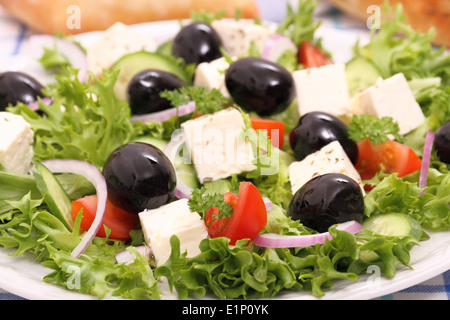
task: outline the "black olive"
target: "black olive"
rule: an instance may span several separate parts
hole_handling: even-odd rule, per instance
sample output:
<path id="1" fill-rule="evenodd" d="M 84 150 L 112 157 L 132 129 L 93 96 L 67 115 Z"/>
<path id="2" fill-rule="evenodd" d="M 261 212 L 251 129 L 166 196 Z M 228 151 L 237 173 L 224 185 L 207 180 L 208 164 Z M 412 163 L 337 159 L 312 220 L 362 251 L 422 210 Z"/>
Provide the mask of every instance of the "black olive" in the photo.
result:
<path id="1" fill-rule="evenodd" d="M 348 128 L 345 123 L 335 116 L 324 112 L 310 112 L 301 117 L 297 125 L 290 133 L 289 137 L 290 145 L 295 155 L 296 159 L 300 161 L 310 154 L 316 152 L 326 145 L 334 141 L 339 141 L 352 163 L 355 165 L 358 159 L 358 151 L 357 144 L 348 137 Z"/>
<path id="2" fill-rule="evenodd" d="M 167 72 L 150 69 L 146 69 L 136 74 L 131 80 L 127 89 L 127 98 L 133 114 L 146 114 L 164 110 L 172 107 L 170 101 L 160 96 L 161 92 L 168 90 L 170 91 L 178 89 L 185 86 L 184 82 L 176 76 Z"/>
<path id="3" fill-rule="evenodd" d="M 450 122 L 447 122 L 439 128 L 436 132 L 434 142 L 434 146 L 437 155 L 440 160 L 441 161 L 445 163 L 450 164 Z"/>
<path id="4" fill-rule="evenodd" d="M 151 209 L 156 208 L 168 203 L 176 186 L 176 174 L 173 165 L 160 149 L 154 146 L 146 143 L 134 142 L 136 143 L 130 143 L 115 150 L 108 159 L 103 169 L 103 174 L 106 180 L 109 200 L 116 205 L 129 212 L 137 214 L 145 209 Z"/>
<path id="5" fill-rule="evenodd" d="M 0 111 L 4 111 L 9 104 L 15 105 L 19 102 L 30 104 L 37 101 L 37 97 L 44 97 L 44 94 L 42 92 L 43 87 L 37 80 L 30 76 L 24 73 L 20 72 L 9 71 L 0 74 Z"/>
<path id="6" fill-rule="evenodd" d="M 251 112 L 255 112 L 262 116 L 277 114 L 285 110 L 293 100 L 295 96 L 295 88 L 291 74 L 281 66 L 277 64 L 264 59 L 252 57 L 237 60 L 231 64 L 225 75 L 225 80 L 226 86 L 235 103 L 247 111 Z"/>
<path id="7" fill-rule="evenodd" d="M 361 223 L 364 215 L 364 198 L 359 184 L 349 177 L 341 174 L 336 174 L 332 173 L 319 176 L 313 178 L 300 188 L 295 194 L 288 209 L 288 215 L 294 220 L 298 220 L 305 226 L 319 232 L 326 232 L 331 225 L 342 223 L 353 220 Z"/>
<path id="8" fill-rule="evenodd" d="M 222 55 L 220 49 L 222 45 L 221 39 L 215 30 L 208 24 L 200 22 L 195 22 L 184 27 L 178 32 L 173 41 L 172 48 L 173 56 L 181 58 L 188 64 L 198 64 L 202 62 L 209 62 L 221 57 Z"/>

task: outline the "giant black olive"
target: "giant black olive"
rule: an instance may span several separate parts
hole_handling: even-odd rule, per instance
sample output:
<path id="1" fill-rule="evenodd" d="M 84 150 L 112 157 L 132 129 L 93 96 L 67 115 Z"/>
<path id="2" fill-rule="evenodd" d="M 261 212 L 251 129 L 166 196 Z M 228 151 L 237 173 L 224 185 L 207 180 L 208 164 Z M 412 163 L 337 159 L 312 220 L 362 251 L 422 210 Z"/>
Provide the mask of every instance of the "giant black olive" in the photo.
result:
<path id="1" fill-rule="evenodd" d="M 172 48 L 173 56 L 181 58 L 188 64 L 198 64 L 202 62 L 209 62 L 221 57 L 222 55 L 220 49 L 222 45 L 221 39 L 215 30 L 208 24 L 200 22 L 195 22 L 184 27 L 178 32 L 173 41 Z"/>
<path id="2" fill-rule="evenodd" d="M 301 160 L 310 154 L 316 152 L 326 145 L 334 141 L 339 141 L 352 163 L 356 164 L 358 157 L 358 149 L 356 143 L 348 137 L 348 127 L 344 122 L 335 116 L 324 112 L 310 112 L 301 117 L 297 125 L 290 133 L 289 137 L 290 145 L 294 153 L 297 160 Z"/>
<path id="3" fill-rule="evenodd" d="M 181 79 L 170 73 L 151 69 L 147 69 L 139 72 L 133 77 L 128 85 L 127 92 L 128 101 L 133 114 L 142 114 L 151 113 L 164 110 L 172 107 L 170 101 L 160 96 L 161 92 L 167 90 L 171 91 L 182 87 L 185 85 Z"/>
<path id="4" fill-rule="evenodd" d="M 176 186 L 176 174 L 173 165 L 160 149 L 154 146 L 146 143 L 135 142 L 120 147 L 111 154 L 104 166 L 103 173 L 107 183 L 108 197 L 111 202 L 125 210 L 136 214 L 146 209 L 151 209 L 156 208 L 168 203 Z"/>
<path id="5" fill-rule="evenodd" d="M 434 142 L 434 147 L 436 151 L 437 155 L 441 161 L 445 163 L 450 164 L 450 122 L 447 122 L 439 128 L 436 132 Z"/>
<path id="6" fill-rule="evenodd" d="M 262 116 L 271 115 L 282 112 L 288 107 L 295 97 L 295 88 L 291 74 L 281 66 L 277 64 L 264 59 L 252 57 L 237 60 L 231 64 L 225 75 L 225 81 L 227 89 L 235 102 L 246 111 L 255 112 Z"/>
<path id="7" fill-rule="evenodd" d="M 44 97 L 44 94 L 42 92 L 43 87 L 37 80 L 30 76 L 24 73 L 12 71 L 8 71 L 0 74 L 0 111 L 4 111 L 9 104 L 15 105 L 19 102 L 29 104 L 36 101 L 38 97 Z"/>
<path id="8" fill-rule="evenodd" d="M 294 220 L 298 220 L 305 226 L 319 232 L 326 232 L 331 225 L 342 223 L 353 220 L 361 223 L 364 215 L 364 198 L 359 184 L 349 177 L 345 175 L 332 173 L 315 177 L 302 186 L 295 194 L 288 209 L 288 215 Z"/>

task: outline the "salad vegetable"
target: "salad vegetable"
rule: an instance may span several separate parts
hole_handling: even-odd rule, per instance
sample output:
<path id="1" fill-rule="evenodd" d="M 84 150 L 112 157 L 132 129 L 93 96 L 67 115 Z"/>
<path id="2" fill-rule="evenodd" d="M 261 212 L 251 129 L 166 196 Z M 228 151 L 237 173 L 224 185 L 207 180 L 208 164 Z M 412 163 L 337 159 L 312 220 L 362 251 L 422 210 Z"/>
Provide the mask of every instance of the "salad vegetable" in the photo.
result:
<path id="1" fill-rule="evenodd" d="M 181 299 L 197 296 L 213 295 L 220 299 L 244 299 L 267 298 L 302 290 L 316 297 L 323 297 L 335 281 L 357 281 L 370 265 L 379 267 L 383 277 L 392 278 L 401 267 L 411 268 L 410 251 L 437 231 L 450 231 L 450 195 L 449 146 L 450 55 L 432 46 L 433 30 L 424 35 L 410 29 L 398 4 L 391 20 L 385 21 L 379 31 L 373 31 L 368 45 L 355 44 L 353 58 L 341 69 L 328 68 L 337 65 L 314 33 L 320 25 L 313 17 L 316 1 L 300 0 L 297 12 L 289 5 L 286 18 L 275 30 L 261 22 L 234 20 L 228 22 L 248 37 L 227 41 L 226 46 L 241 54 L 232 57 L 224 48 L 220 28 L 213 25 L 223 18 L 194 12 L 193 23 L 180 22 L 180 32 L 153 51 L 128 52 L 97 75 L 90 72 L 85 79 L 63 49 L 65 38 L 44 50 L 41 62 L 53 71 L 55 82 L 33 91 L 31 101 L 20 87 L 21 74 L 0 74 L 0 97 L 5 89 L 2 77 L 11 76 L 20 83 L 9 91 L 15 101 L 1 100 L 5 115 L 18 114 L 29 124 L 35 139 L 32 145 L 14 149 L 34 153 L 29 173 L 7 170 L 0 157 L 0 245 L 14 257 L 32 253 L 36 261 L 51 270 L 43 281 L 103 299 L 112 296 L 130 299 L 164 299 L 160 281 L 166 277 L 170 289 Z M 404 78 L 424 122 L 403 132 L 400 117 L 378 116 L 354 104 L 377 83 L 392 78 L 400 86 Z M 299 72 L 320 70 L 348 85 L 348 114 L 334 114 L 332 109 L 301 113 L 296 89 Z M 155 213 L 152 220 L 160 226 L 157 241 L 150 237 L 142 219 Z M 329 98 L 330 107 L 333 103 L 333 86 L 301 92 Z M 165 222 L 171 207 L 176 207 L 177 228 Z M 81 271 L 77 287 L 71 285 L 74 267 Z M 211 87 L 194 85 L 196 76 L 206 78 Z M 211 159 L 215 160 L 202 177 L 196 173 Z M 227 69 L 214 69 L 218 58 Z M 200 52 L 199 44 L 208 46 L 208 53 Z M 398 98 L 385 93 L 384 102 Z M 374 110 L 380 101 L 369 98 Z M 168 259 L 156 257 L 163 249 Z M 232 137 L 231 149 L 224 137 Z M 188 129 L 201 130 L 188 136 Z M 300 162 L 304 169 L 295 169 Z"/>

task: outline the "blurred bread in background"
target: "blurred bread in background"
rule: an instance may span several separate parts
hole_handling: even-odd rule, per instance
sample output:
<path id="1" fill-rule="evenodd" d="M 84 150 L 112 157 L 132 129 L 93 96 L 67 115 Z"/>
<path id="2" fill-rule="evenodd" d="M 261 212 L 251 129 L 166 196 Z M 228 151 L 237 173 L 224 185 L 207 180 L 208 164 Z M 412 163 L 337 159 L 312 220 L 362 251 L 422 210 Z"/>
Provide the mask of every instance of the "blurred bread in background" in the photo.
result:
<path id="1" fill-rule="evenodd" d="M 225 10 L 225 17 L 234 17 L 237 9 L 241 10 L 241 18 L 259 18 L 259 11 L 256 1 L 252 0 L 128 0 L 124 1 L 116 0 L 0 0 L 0 3 L 9 14 L 18 19 L 37 32 L 52 34 L 58 32 L 65 34 L 73 34 L 91 31 L 104 30 L 110 27 L 116 22 L 121 22 L 125 24 L 132 24 L 162 20 L 182 19 L 189 18 L 192 11 L 200 12 L 205 11 L 215 13 L 221 10 Z"/>
<path id="2" fill-rule="evenodd" d="M 450 47 L 450 0 L 389 0 L 389 5 L 394 6 L 399 3 L 403 4 L 404 13 L 408 20 L 408 23 L 415 29 L 422 32 L 428 32 L 431 27 L 435 27 L 436 35 L 434 43 L 437 45 Z M 370 15 L 367 11 L 368 7 L 372 5 L 377 5 L 383 10 L 385 4 L 385 0 L 327 0 L 332 4 L 342 11 L 362 20 L 367 20 Z"/>

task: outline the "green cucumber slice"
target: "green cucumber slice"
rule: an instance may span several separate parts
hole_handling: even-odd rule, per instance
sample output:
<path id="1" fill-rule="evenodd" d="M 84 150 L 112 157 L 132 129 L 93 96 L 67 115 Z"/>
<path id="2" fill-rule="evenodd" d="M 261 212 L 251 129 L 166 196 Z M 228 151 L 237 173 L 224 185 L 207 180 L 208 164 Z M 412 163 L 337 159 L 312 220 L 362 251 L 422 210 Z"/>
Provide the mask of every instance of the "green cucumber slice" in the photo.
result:
<path id="1" fill-rule="evenodd" d="M 73 230 L 74 222 L 71 215 L 72 202 L 67 193 L 60 183 L 59 181 L 49 169 L 40 163 L 35 163 L 33 174 L 35 178 L 37 187 L 43 197 L 44 201 L 49 208 L 51 213 L 61 220 L 69 230 Z"/>
<path id="2" fill-rule="evenodd" d="M 388 213 L 386 214 L 380 214 L 373 216 L 369 218 L 363 222 L 363 227 L 378 234 L 386 236 L 398 236 L 400 237 L 409 235 L 414 237 L 415 239 L 420 240 L 422 233 L 422 228 L 419 222 L 407 215 L 402 213 Z"/>
<path id="3" fill-rule="evenodd" d="M 117 81 L 114 88 L 115 95 L 120 100 L 127 100 L 127 88 L 130 81 L 134 75 L 143 70 L 148 69 L 153 69 L 166 72 L 171 73 L 180 78 L 183 82 L 187 84 L 190 82 L 184 69 L 172 59 L 168 57 L 158 53 L 143 51 L 138 51 L 140 52 L 131 53 L 124 56 L 114 63 L 110 70 L 120 70 Z"/>
<path id="4" fill-rule="evenodd" d="M 346 74 L 349 91 L 350 96 L 354 96 L 360 91 L 369 87 L 375 84 L 377 80 L 381 77 L 381 74 L 377 68 L 373 63 L 366 59 L 361 57 L 357 57 L 349 61 L 346 65 Z"/>
<path id="5" fill-rule="evenodd" d="M 191 188 L 198 188 L 199 184 L 198 178 L 195 169 L 193 165 L 189 163 L 185 163 L 182 159 L 178 154 L 173 164 L 178 178 Z M 142 136 L 136 139 L 137 142 L 141 142 L 148 143 L 155 146 L 161 150 L 163 150 L 168 143 L 168 141 L 148 136 Z"/>

